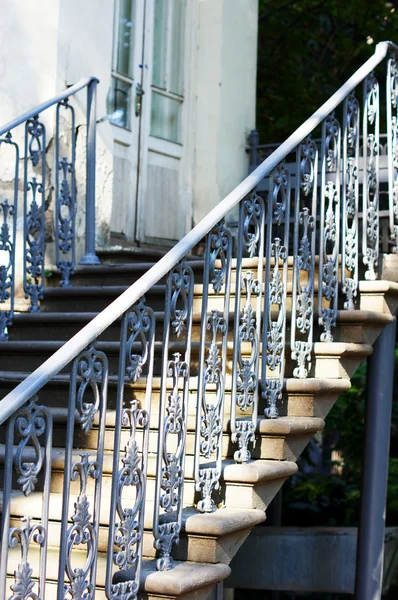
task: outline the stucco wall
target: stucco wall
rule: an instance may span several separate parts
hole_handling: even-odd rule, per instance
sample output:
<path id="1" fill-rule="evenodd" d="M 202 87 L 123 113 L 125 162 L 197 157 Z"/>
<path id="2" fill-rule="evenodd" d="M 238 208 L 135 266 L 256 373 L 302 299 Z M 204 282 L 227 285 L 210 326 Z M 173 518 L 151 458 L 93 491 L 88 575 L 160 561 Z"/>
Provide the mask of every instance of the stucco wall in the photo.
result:
<path id="1" fill-rule="evenodd" d="M 194 219 L 196 223 L 202 218 L 237 185 L 247 175 L 246 136 L 255 126 L 256 70 L 258 4 L 257 0 L 198 0 L 198 37 L 196 75 L 196 149 L 194 163 Z"/>
<path id="2" fill-rule="evenodd" d="M 99 77 L 97 117 L 100 121 L 97 128 L 97 239 L 100 244 L 107 243 L 112 215 L 117 207 L 117 198 L 113 198 L 115 145 L 112 127 L 106 120 L 106 98 L 111 78 L 114 1 L 108 0 L 3 0 L 0 24 L 1 45 L 0 52 L 0 116 L 3 124 L 85 76 L 94 75 Z M 245 136 L 255 126 L 255 97 L 258 0 L 187 0 L 194 3 L 192 33 L 195 43 L 192 54 L 189 93 L 189 142 L 184 149 L 187 153 L 186 167 L 191 173 L 192 188 L 186 196 L 193 198 L 194 222 L 198 221 L 246 176 L 247 158 L 245 151 Z M 76 122 L 78 126 L 78 157 L 77 161 L 78 197 L 77 231 L 80 238 L 79 251 L 81 255 L 84 233 L 85 168 L 85 92 L 76 97 Z M 52 140 L 55 120 L 54 111 L 43 116 L 47 131 L 49 177 L 54 168 Z M 53 263 L 54 253 L 50 243 L 48 249 L 48 261 Z M 12 173 L 5 174 L 4 165 L 0 180 L 10 180 Z M 53 193 L 46 196 L 51 202 L 49 217 L 53 206 Z M 18 138 L 22 142 L 23 127 Z"/>

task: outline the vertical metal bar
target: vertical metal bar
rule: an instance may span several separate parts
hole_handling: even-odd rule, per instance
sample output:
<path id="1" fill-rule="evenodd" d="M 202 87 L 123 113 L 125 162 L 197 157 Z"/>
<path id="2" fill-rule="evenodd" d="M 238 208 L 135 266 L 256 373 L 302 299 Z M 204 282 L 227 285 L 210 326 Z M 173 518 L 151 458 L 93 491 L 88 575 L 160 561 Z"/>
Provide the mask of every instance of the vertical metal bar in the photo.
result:
<path id="1" fill-rule="evenodd" d="M 252 130 L 248 136 L 248 140 L 249 162 L 249 172 L 252 172 L 260 163 L 258 152 L 259 138 L 259 134 L 257 130 Z"/>
<path id="2" fill-rule="evenodd" d="M 196 414 L 195 451 L 195 489 L 201 492 L 201 498 L 196 507 L 202 512 L 211 512 L 215 510 L 214 491 L 218 489 L 222 468 L 225 380 L 227 359 L 228 326 L 230 295 L 230 275 L 232 248 L 232 237 L 230 232 L 221 221 L 207 236 L 203 282 L 198 383 Z M 215 309 L 208 311 L 210 284 L 215 294 L 223 296 L 223 312 Z M 210 344 L 206 341 L 210 331 Z"/>
<path id="3" fill-rule="evenodd" d="M 173 566 L 172 547 L 178 542 L 182 524 L 182 517 L 188 402 L 192 332 L 192 321 L 194 278 L 192 270 L 186 263 L 182 262 L 175 266 L 169 273 L 166 286 L 166 294 L 160 398 L 154 513 L 154 548 L 160 552 L 157 562 L 157 570 L 168 570 Z M 185 331 L 183 342 L 183 358 L 180 352 L 174 352 L 171 360 L 169 359 L 170 329 L 177 341 Z"/>
<path id="4" fill-rule="evenodd" d="M 363 126 L 363 236 L 362 240 L 363 254 L 363 262 L 367 267 L 365 274 L 365 280 L 376 280 L 376 268 L 378 264 L 379 250 L 379 138 L 379 85 L 373 73 L 364 80 L 364 103 Z"/>
<path id="5" fill-rule="evenodd" d="M 44 124 L 39 121 L 39 116 L 37 115 L 25 123 L 25 132 L 24 175 L 24 259 L 23 275 L 25 297 L 31 301 L 29 312 L 40 312 L 39 300 L 43 298 L 44 288 L 45 223 L 45 195 L 46 173 L 46 133 Z M 33 174 L 35 168 L 40 164 L 40 180 Z M 32 175 L 30 179 L 29 163 L 31 163 Z M 41 202 L 37 201 L 40 194 Z"/>
<path id="6" fill-rule="evenodd" d="M 264 309 L 261 382 L 262 396 L 266 403 L 264 414 L 267 418 L 277 418 L 279 414 L 277 403 L 281 400 L 285 366 L 286 324 L 289 242 L 290 188 L 290 175 L 282 162 L 270 175 L 270 190 L 268 200 L 266 245 Z"/>
<path id="7" fill-rule="evenodd" d="M 342 194 L 342 265 L 341 269 L 342 291 L 344 298 L 344 310 L 354 310 L 358 286 L 358 249 L 359 245 L 358 234 L 359 188 L 359 134 L 360 112 L 359 103 L 353 91 L 344 101 L 343 132 Z"/>
<path id="8" fill-rule="evenodd" d="M 3 496 L 2 535 L 2 544 L 0 578 L 0 586 L 1 598 L 5 598 L 6 583 L 9 548 L 15 549 L 19 547 L 21 556 L 10 588 L 14 593 L 12 598 L 34 596 L 44 600 L 45 596 L 50 488 L 51 473 L 52 417 L 49 409 L 36 403 L 37 396 L 30 400 L 10 418 L 7 425 L 6 440 L 5 473 Z M 19 489 L 27 498 L 35 490 L 40 476 L 44 475 L 43 482 L 41 519 L 39 523 L 32 523 L 31 516 L 22 516 L 20 526 L 10 527 L 10 514 L 11 490 L 13 469 L 18 478 L 17 483 Z M 33 578 L 33 573 L 30 562 L 30 545 L 39 545 L 39 557 L 37 583 Z"/>
<path id="9" fill-rule="evenodd" d="M 99 80 L 93 79 L 87 87 L 87 135 L 86 158 L 86 213 L 85 236 L 85 253 L 80 262 L 83 265 L 93 265 L 100 264 L 100 259 L 96 256 L 95 249 L 96 219 L 95 212 L 96 190 L 95 178 L 96 170 L 96 87 Z"/>
<path id="10" fill-rule="evenodd" d="M 236 262 L 236 282 L 234 320 L 234 341 L 232 375 L 231 416 L 231 440 L 239 446 L 234 455 L 235 461 L 241 463 L 249 461 L 252 456 L 248 446 L 254 443 L 257 424 L 258 408 L 258 384 L 260 360 L 260 347 L 264 261 L 265 213 L 264 201 L 255 191 L 241 201 L 238 234 L 238 250 Z M 250 268 L 242 275 L 242 263 L 244 259 L 244 251 L 250 259 L 254 259 L 254 271 Z M 237 410 L 241 413 L 237 419 Z"/>
<path id="11" fill-rule="evenodd" d="M 55 229 L 56 237 L 55 242 L 56 264 L 61 276 L 60 287 L 71 287 L 70 276 L 74 273 L 75 261 L 75 227 L 76 205 L 75 178 L 75 154 L 76 148 L 75 115 L 74 109 L 69 103 L 68 99 L 57 104 L 56 113 L 55 158 L 55 199 L 56 203 L 55 212 Z M 61 137 L 60 118 L 61 106 L 70 116 L 70 149 L 66 148 L 64 157 L 60 158 L 60 149 Z M 60 172 L 62 172 L 62 178 L 60 182 Z"/>
<path id="12" fill-rule="evenodd" d="M 376 600 L 381 598 L 383 567 L 385 510 L 388 476 L 390 432 L 393 388 L 396 329 L 396 319 L 384 328 L 374 345 L 374 352 L 368 360 L 368 390 L 366 404 L 364 453 L 361 492 L 360 523 L 358 537 L 355 593 L 357 600 Z"/>
<path id="13" fill-rule="evenodd" d="M 390 236 L 393 243 L 393 251 L 397 253 L 398 247 L 398 66 L 395 54 L 388 60 L 387 79 L 387 143 L 388 165 L 388 183 L 389 205 Z"/>
<path id="14" fill-rule="evenodd" d="M 13 140 L 10 132 L 2 139 L 0 139 L 0 145 L 5 144 L 4 148 L 8 146 L 13 146 L 15 150 L 14 195 L 12 202 L 11 204 L 7 198 L 2 199 L 0 206 L 0 214 L 2 214 L 3 222 L 1 229 L 2 233 L 0 241 L 0 250 L 7 254 L 6 263 L 0 271 L 0 303 L 9 303 L 8 309 L 4 310 L 0 310 L 0 341 L 6 341 L 8 338 L 8 329 L 12 324 L 14 312 L 15 290 L 15 274 L 16 230 L 18 211 L 19 164 L 19 146 Z M 11 228 L 9 221 L 11 217 L 12 224 Z"/>
<path id="15" fill-rule="evenodd" d="M 313 339 L 314 291 L 316 226 L 317 181 L 318 161 L 318 152 L 316 144 L 308 137 L 297 147 L 296 188 L 294 223 L 293 272 L 292 318 L 291 325 L 291 354 L 297 365 L 293 372 L 293 376 L 299 378 L 306 378 L 311 367 L 311 358 Z"/>
<path id="16" fill-rule="evenodd" d="M 321 195 L 320 230 L 318 288 L 318 320 L 323 329 L 320 337 L 321 341 L 333 342 L 332 328 L 336 326 L 338 294 L 338 271 L 340 224 L 340 125 L 332 112 L 322 123 L 321 176 Z"/>
<path id="17" fill-rule="evenodd" d="M 144 517 L 146 494 L 149 430 L 153 372 L 155 317 L 153 311 L 145 305 L 145 299 L 141 298 L 123 317 L 121 326 L 118 386 L 116 408 L 111 499 L 109 525 L 108 548 L 114 550 L 107 553 L 107 566 L 105 592 L 108 600 L 121 600 L 126 597 L 132 600 L 137 598 L 142 560 L 142 549 L 144 534 Z M 142 374 L 145 368 L 147 373 L 146 379 L 145 406 L 141 409 L 137 400 L 131 401 L 130 408 L 124 408 L 124 390 L 126 381 L 134 384 Z M 121 459 L 120 454 L 122 426 L 129 429 L 128 440 Z M 113 581 L 113 564 L 121 572 L 127 574 L 122 582 Z M 139 447 L 138 427 L 142 433 L 142 442 Z"/>
<path id="18" fill-rule="evenodd" d="M 106 355 L 98 350 L 92 345 L 76 357 L 73 363 L 68 410 L 68 423 L 65 456 L 65 463 L 59 569 L 57 599 L 62 600 L 68 595 L 72 598 L 78 600 L 85 595 L 92 596 L 95 590 L 98 547 L 98 541 L 104 449 L 108 375 L 108 363 Z M 89 452 L 80 452 L 80 460 L 74 461 L 72 455 L 75 418 L 84 434 L 89 434 L 97 417 L 99 422 L 94 458 Z M 70 518 L 71 523 L 68 527 L 70 487 L 72 481 L 79 481 L 80 491 L 74 503 L 74 511 Z M 87 558 L 83 568 L 75 569 L 73 565 L 73 553 L 81 547 L 87 552 Z M 94 480 L 93 502 L 89 502 L 87 489 L 90 479 Z M 91 402 L 86 400 L 85 393 L 88 388 L 92 394 Z"/>

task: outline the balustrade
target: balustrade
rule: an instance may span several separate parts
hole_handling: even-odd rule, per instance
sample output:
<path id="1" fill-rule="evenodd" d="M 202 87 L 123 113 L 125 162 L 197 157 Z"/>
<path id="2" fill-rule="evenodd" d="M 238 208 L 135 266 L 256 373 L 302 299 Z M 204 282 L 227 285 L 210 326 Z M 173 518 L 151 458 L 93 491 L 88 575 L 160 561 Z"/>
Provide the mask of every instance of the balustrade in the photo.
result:
<path id="1" fill-rule="evenodd" d="M 57 548 L 58 578 L 53 581 L 59 600 L 94 597 L 100 552 L 107 553 L 102 585 L 109 600 L 137 599 L 143 554 L 156 556 L 158 570 L 172 569 L 176 546 L 184 529 L 183 508 L 194 504 L 203 513 L 215 511 L 223 501 L 223 461 L 227 458 L 242 464 L 251 460 L 260 412 L 274 420 L 283 410 L 284 379 L 312 377 L 313 341 L 332 342 L 339 309 L 355 310 L 359 278 L 376 279 L 381 261 L 379 231 L 380 88 L 373 70 L 386 57 L 388 45 L 380 45 L 375 55 L 340 91 L 148 272 L 0 402 L 0 423 L 4 423 L 4 468 L 0 597 L 43 599 L 50 545 Z M 26 120 L 24 167 L 24 232 L 25 292 L 36 312 L 44 289 L 44 229 L 46 162 L 46 131 L 38 114 Z M 57 262 L 64 287 L 69 285 L 75 262 L 75 156 L 74 111 L 67 96 L 57 102 L 56 129 Z M 44 386 L 60 371 L 70 380 L 62 471 L 63 485 L 60 509 L 51 505 L 51 471 L 60 459 L 53 446 L 54 428 L 51 408 L 39 403 Z M 397 67 L 395 56 L 388 58 L 387 89 L 387 135 L 388 189 L 391 244 L 397 247 L 397 153 Z M 17 211 L 19 147 L 7 132 L 0 142 L 13 148 L 16 162 L 14 199 L 1 202 L 3 217 L 1 249 L 8 253 L 8 264 L 1 272 L 2 302 L 12 300 L 14 287 L 15 215 Z M 122 316 L 117 366 L 101 351 L 101 333 Z M 159 319 L 143 295 L 167 275 L 163 311 Z M 40 496 L 41 511 L 28 513 L 17 523 L 13 506 L 17 493 L 25 497 Z M 61 152 L 60 119 L 63 110 L 73 123 L 69 154 Z M 194 270 L 185 256 L 202 240 L 205 246 L 203 275 Z M 3 340 L 12 321 L 13 302 L 1 315 Z M 239 203 L 238 231 L 230 230 L 228 216 Z M 297 161 L 291 173 L 286 157 L 295 151 Z M 112 410 L 109 406 L 111 384 L 115 390 Z M 111 474 L 109 485 L 104 479 L 105 468 Z M 320 142 L 316 141 L 317 126 L 322 134 Z M 363 227 L 357 227 L 361 210 Z M 360 146 L 361 113 L 363 142 Z M 110 485 L 106 496 L 100 489 Z M 156 356 L 156 342 L 162 343 Z"/>

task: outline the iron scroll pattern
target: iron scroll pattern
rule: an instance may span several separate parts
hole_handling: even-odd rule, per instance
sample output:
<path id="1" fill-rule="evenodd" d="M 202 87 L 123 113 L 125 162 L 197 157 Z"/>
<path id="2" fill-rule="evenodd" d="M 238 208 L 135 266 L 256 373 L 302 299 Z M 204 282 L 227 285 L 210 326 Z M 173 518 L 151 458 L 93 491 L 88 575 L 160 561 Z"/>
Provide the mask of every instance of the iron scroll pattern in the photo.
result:
<path id="1" fill-rule="evenodd" d="M 282 397 L 282 390 L 284 375 L 284 364 L 286 325 L 287 286 L 288 270 L 289 217 L 290 199 L 290 174 L 282 163 L 274 171 L 270 177 L 271 188 L 269 196 L 267 223 L 266 255 L 272 258 L 266 264 L 265 289 L 269 292 L 264 294 L 263 348 L 261 378 L 262 399 L 265 403 L 264 415 L 268 418 L 275 418 L 279 416 L 278 404 Z M 275 228 L 279 234 L 275 234 Z"/>
<path id="2" fill-rule="evenodd" d="M 172 547 L 179 542 L 182 520 L 185 453 L 186 442 L 192 330 L 192 316 L 194 277 L 190 266 L 183 262 L 177 265 L 170 271 L 167 279 L 161 381 L 155 496 L 154 523 L 154 546 L 158 553 L 156 566 L 159 571 L 170 569 L 173 565 Z M 172 358 L 170 346 L 178 343 L 182 351 L 172 351 Z"/>
<path id="3" fill-rule="evenodd" d="M 364 213 L 363 226 L 363 262 L 366 266 L 365 279 L 370 280 L 376 280 L 376 268 L 378 264 L 379 248 L 379 137 L 379 85 L 373 73 L 364 80 L 363 148 L 364 160 L 364 171 L 363 194 L 363 209 Z"/>
<path id="4" fill-rule="evenodd" d="M 108 362 L 104 353 L 97 350 L 93 344 L 77 356 L 73 362 L 71 376 L 65 454 L 65 463 L 59 561 L 58 588 L 58 600 L 80 600 L 84 598 L 93 598 L 95 591 L 101 492 L 103 465 L 108 374 Z M 84 438 L 90 434 L 90 446 L 96 448 L 92 453 L 80 451 L 79 460 L 74 460 L 73 447 L 75 433 L 75 418 L 80 429 L 80 435 Z M 79 492 L 75 498 L 73 515 L 69 513 L 71 482 L 79 482 Z M 86 555 L 83 566 L 76 559 L 75 551 L 84 550 Z M 79 446 L 85 443 L 84 439 L 79 439 Z"/>
<path id="5" fill-rule="evenodd" d="M 44 264 L 45 242 L 45 196 L 46 174 L 46 135 L 44 123 L 38 121 L 40 117 L 36 116 L 26 121 L 25 132 L 24 179 L 24 286 L 25 298 L 30 300 L 29 312 L 40 312 L 39 302 L 44 293 Z"/>
<path id="6" fill-rule="evenodd" d="M 56 173 L 55 191 L 56 199 L 55 215 L 56 255 L 56 264 L 61 276 L 60 287 L 71 287 L 70 276 L 74 273 L 75 261 L 75 227 L 76 205 L 75 164 L 76 148 L 75 115 L 74 109 L 69 103 L 68 99 L 57 104 L 56 115 L 56 145 L 55 149 Z M 68 135 L 65 130 L 61 132 L 61 110 L 65 115 L 69 115 L 70 125 L 70 143 L 65 149 L 66 155 L 61 156 L 61 145 L 62 135 Z"/>
<path id="7" fill-rule="evenodd" d="M 389 188 L 390 235 L 393 243 L 393 247 L 395 254 L 398 250 L 398 66 L 395 54 L 388 60 L 387 81 L 387 126 L 388 148 L 388 166 Z"/>
<path id="8" fill-rule="evenodd" d="M 203 282 L 198 387 L 196 421 L 195 456 L 195 480 L 196 490 L 202 494 L 197 504 L 198 510 L 202 512 L 213 512 L 216 507 L 214 492 L 219 489 L 222 465 L 225 383 L 227 356 L 228 326 L 230 294 L 230 276 L 232 249 L 232 236 L 222 221 L 209 233 L 206 239 L 205 264 Z M 220 293 L 223 299 L 222 311 L 214 307 Z M 213 295 L 209 297 L 209 286 L 213 291 Z"/>
<path id="9" fill-rule="evenodd" d="M 359 247 L 358 234 L 359 188 L 359 128 L 360 112 L 359 103 L 353 91 L 344 101 L 343 134 L 342 194 L 342 265 L 342 293 L 344 297 L 344 309 L 349 310 L 354 310 L 358 287 L 358 251 Z"/>
<path id="10" fill-rule="evenodd" d="M 5 309 L 0 311 L 0 341 L 6 341 L 8 338 L 8 329 L 12 324 L 14 312 L 15 284 L 15 264 L 16 230 L 18 207 L 19 165 L 19 145 L 12 141 L 12 136 L 9 131 L 4 138 L 0 139 L 0 146 L 4 150 L 12 147 L 15 152 L 14 165 L 15 163 L 13 197 L 11 201 L 5 197 L 0 200 L 0 217 L 1 221 L 0 232 L 0 250 L 5 258 L 0 266 L 0 303 L 9 306 Z"/>
<path id="11" fill-rule="evenodd" d="M 340 126 L 333 112 L 324 121 L 322 125 L 321 187 L 320 241 L 319 262 L 318 311 L 319 325 L 324 327 L 320 337 L 321 341 L 328 342 L 333 342 L 332 328 L 336 326 L 338 293 L 338 268 L 340 232 L 340 145 L 341 139 Z"/>
<path id="12" fill-rule="evenodd" d="M 9 588 L 12 592 L 9 600 L 18 600 L 22 598 L 43 598 L 46 578 L 51 467 L 51 457 L 53 425 L 51 412 L 48 408 L 37 404 L 37 397 L 33 397 L 9 419 L 7 426 L 5 468 L 3 496 L 2 531 L 2 551 L 0 565 L 0 596 L 6 598 L 6 585 L 9 549 L 20 549 L 20 561 L 14 573 L 14 579 Z M 22 516 L 20 525 L 10 527 L 10 509 L 13 469 L 16 476 L 18 489 L 28 498 L 38 487 L 42 490 L 42 505 L 41 516 L 38 523 L 36 516 L 34 524 L 31 516 Z M 38 568 L 34 574 L 30 559 L 30 549 L 33 545 L 39 548 Z"/>
<path id="13" fill-rule="evenodd" d="M 317 191 L 318 151 L 315 143 L 308 137 L 297 147 L 297 172 L 299 181 L 296 187 L 293 252 L 294 257 L 293 280 L 291 343 L 291 356 L 298 363 L 293 372 L 293 376 L 299 378 L 306 378 L 310 369 L 313 337 L 314 295 L 315 251 L 315 234 Z"/>
<path id="14" fill-rule="evenodd" d="M 231 439 L 238 447 L 234 454 L 235 461 L 239 463 L 250 461 L 251 455 L 249 446 L 254 443 L 257 423 L 258 409 L 258 389 L 263 279 L 265 216 L 264 200 L 257 193 L 253 192 L 241 202 L 239 217 L 237 258 L 236 263 L 236 282 L 234 320 L 234 338 L 232 376 L 231 411 Z M 251 259 L 255 259 L 256 268 L 244 270 L 242 265 L 245 253 Z"/>
<path id="15" fill-rule="evenodd" d="M 155 318 L 153 311 L 144 304 L 146 299 L 142 298 L 124 315 L 121 326 L 121 350 L 119 362 L 118 388 L 116 410 L 114 448 L 121 448 L 122 427 L 127 435 L 127 441 L 121 459 L 118 452 L 114 452 L 108 547 L 115 549 L 107 554 L 106 595 L 109 600 L 136 600 L 138 592 L 142 558 L 148 453 L 150 408 L 151 404 L 154 348 Z M 132 400 L 129 408 L 124 408 L 125 385 L 134 385 L 145 374 L 145 408 L 140 407 L 139 400 Z M 123 581 L 116 580 L 123 575 Z M 116 566 L 117 572 L 113 573 Z"/>

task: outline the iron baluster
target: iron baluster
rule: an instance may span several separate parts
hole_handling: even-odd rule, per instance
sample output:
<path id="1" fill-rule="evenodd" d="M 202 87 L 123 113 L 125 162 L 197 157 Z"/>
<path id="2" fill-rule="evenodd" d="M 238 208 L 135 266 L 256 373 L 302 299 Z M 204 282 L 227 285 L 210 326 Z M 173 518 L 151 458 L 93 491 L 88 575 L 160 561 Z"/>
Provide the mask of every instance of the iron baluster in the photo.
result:
<path id="1" fill-rule="evenodd" d="M 148 454 L 150 408 L 151 404 L 154 351 L 155 317 L 153 311 L 145 305 L 145 299 L 141 298 L 123 317 L 121 328 L 119 370 L 115 425 L 113 467 L 108 547 L 115 549 L 107 554 L 106 595 L 109 600 L 136 600 L 138 591 L 142 559 Z M 133 400 L 129 408 L 124 408 L 124 394 L 126 382 L 134 383 L 146 372 L 145 408 L 140 408 L 138 401 Z M 121 445 L 121 427 L 127 427 L 129 433 L 123 456 L 120 461 L 119 449 Z M 121 573 L 128 573 L 128 579 L 121 582 L 114 581 L 113 564 L 117 569 L 116 578 Z M 143 440 L 140 445 L 137 427 L 143 434 Z M 133 491 L 133 496 L 123 497 L 124 492 Z"/>
<path id="2" fill-rule="evenodd" d="M 81 600 L 86 594 L 88 598 L 93 597 L 95 587 L 98 546 L 98 539 L 102 478 L 105 432 L 108 374 L 108 362 L 104 353 L 96 350 L 93 345 L 81 352 L 73 361 L 70 384 L 65 451 L 65 459 L 59 560 L 58 589 L 57 596 L 58 600 Z M 83 435 L 92 432 L 94 423 L 98 419 L 97 448 L 92 453 L 80 451 L 80 460 L 72 458 L 75 424 L 76 417 Z M 70 485 L 72 481 L 79 481 L 80 491 L 75 500 L 73 514 L 69 516 Z M 83 567 L 73 565 L 74 551 L 80 547 L 86 551 L 86 560 Z M 88 498 L 87 487 L 92 478 L 94 482 L 93 500 L 91 506 Z M 90 390 L 91 401 L 85 396 L 88 389 Z"/>
<path id="3" fill-rule="evenodd" d="M 396 254 L 398 247 L 398 66 L 395 54 L 388 60 L 387 77 L 387 136 L 388 158 L 388 173 L 389 207 L 390 237 L 394 244 L 393 249 Z"/>
<path id="4" fill-rule="evenodd" d="M 378 265 L 379 247 L 379 133 L 379 86 L 373 72 L 364 80 L 364 103 L 363 126 L 363 158 L 364 170 L 363 193 L 363 236 L 362 240 L 363 250 L 363 262 L 367 267 L 365 274 L 365 280 L 376 280 L 376 273 L 375 269 Z"/>
<path id="5" fill-rule="evenodd" d="M 14 600 L 31 597 L 35 593 L 40 600 L 44 600 L 45 592 L 48 536 L 49 505 L 50 497 L 51 465 L 52 433 L 53 429 L 51 412 L 48 408 L 37 404 L 37 397 L 33 397 L 8 420 L 6 432 L 6 446 L 5 451 L 2 523 L 2 545 L 0 573 L 0 597 L 5 598 L 9 548 L 14 549 L 20 547 L 21 557 L 14 575 L 14 580 L 9 589 L 13 592 L 10 598 Z M 39 477 L 42 491 L 42 506 L 40 522 L 31 523 L 31 516 L 21 517 L 21 525 L 10 527 L 11 499 L 11 491 L 14 472 L 18 477 L 17 482 L 18 488 L 27 498 L 38 487 Z M 31 544 L 39 546 L 39 569 L 34 573 L 28 556 Z"/>
<path id="6" fill-rule="evenodd" d="M 323 328 L 320 339 L 325 342 L 333 342 L 332 328 L 336 326 L 338 295 L 338 273 L 340 225 L 340 144 L 341 140 L 340 125 L 332 112 L 324 121 L 322 125 L 321 174 L 321 203 L 320 226 L 318 305 L 319 323 Z"/>
<path id="7" fill-rule="evenodd" d="M 25 298 L 30 300 L 29 312 L 40 312 L 39 301 L 43 297 L 44 289 L 44 264 L 45 242 L 45 193 L 46 171 L 46 134 L 44 125 L 37 115 L 26 122 L 25 129 L 24 181 L 24 286 Z"/>
<path id="8" fill-rule="evenodd" d="M 87 107 L 86 112 L 87 132 L 86 155 L 86 200 L 85 249 L 85 253 L 80 262 L 83 265 L 91 265 L 100 264 L 100 261 L 95 252 L 95 235 L 96 237 L 95 223 L 96 181 L 95 177 L 96 173 L 96 97 L 98 80 L 93 77 L 87 86 Z"/>
<path id="9" fill-rule="evenodd" d="M 248 446 L 254 442 L 257 423 L 258 409 L 258 388 L 261 324 L 264 259 L 264 234 L 265 216 L 264 201 L 256 192 L 252 192 L 240 204 L 236 269 L 233 360 L 232 372 L 231 411 L 231 441 L 239 446 L 233 455 L 236 462 L 247 462 L 252 457 Z M 242 270 L 242 264 L 245 251 L 251 259 L 255 258 L 255 270 Z"/>
<path id="10" fill-rule="evenodd" d="M 12 141 L 12 136 L 9 131 L 4 138 L 0 139 L 0 146 L 4 143 L 3 149 L 12 146 L 15 150 L 14 192 L 12 202 L 7 198 L 3 198 L 0 203 L 0 213 L 2 220 L 0 231 L 0 251 L 6 254 L 6 259 L 0 267 L 0 304 L 8 304 L 8 308 L 0 311 L 0 341 L 6 341 L 8 338 L 8 332 L 9 328 L 12 324 L 14 312 L 15 292 L 15 263 L 16 241 L 16 229 L 18 209 L 19 162 L 19 148 L 18 144 Z"/>
<path id="11" fill-rule="evenodd" d="M 222 467 L 225 379 L 226 372 L 230 289 L 230 275 L 232 248 L 232 236 L 222 221 L 207 235 L 203 281 L 199 365 L 196 413 L 195 459 L 195 482 L 196 490 L 201 492 L 201 499 L 196 506 L 200 512 L 211 512 L 215 511 L 214 491 L 218 490 Z M 215 294 L 223 294 L 223 310 L 209 309 L 209 284 Z"/>
<path id="12" fill-rule="evenodd" d="M 154 547 L 158 551 L 157 570 L 168 570 L 173 566 L 172 545 L 178 543 L 181 529 L 182 519 L 185 454 L 186 441 L 192 326 L 192 314 L 194 279 L 192 270 L 185 262 L 177 264 L 170 272 L 167 279 L 164 328 L 159 417 L 154 517 Z M 182 340 L 183 352 L 173 352 L 173 358 L 169 358 L 170 334 L 178 340 Z"/>
<path id="13" fill-rule="evenodd" d="M 270 177 L 270 189 L 267 213 L 266 264 L 264 304 L 263 340 L 261 380 L 262 398 L 266 404 L 264 415 L 269 418 L 278 418 L 278 402 L 281 400 L 285 366 L 286 316 L 288 269 L 289 221 L 290 205 L 290 174 L 282 163 L 273 172 Z M 281 238 L 273 232 L 277 227 L 281 232 Z"/>
<path id="14" fill-rule="evenodd" d="M 293 265 L 292 323 L 291 328 L 291 347 L 292 359 L 297 361 L 297 365 L 293 372 L 293 376 L 299 378 L 306 378 L 311 367 L 311 358 L 313 338 L 314 292 L 315 260 L 315 243 L 317 188 L 318 151 L 315 143 L 308 137 L 297 148 L 297 165 L 296 170 L 297 176 L 294 220 Z"/>
<path id="15" fill-rule="evenodd" d="M 359 132 L 360 112 L 359 103 L 353 91 L 344 101 L 343 132 L 342 194 L 342 284 L 342 292 L 345 298 L 343 307 L 347 310 L 354 310 L 358 287 L 358 251 L 359 247 L 358 234 L 359 188 Z"/>
<path id="16" fill-rule="evenodd" d="M 70 276 L 74 273 L 75 261 L 75 227 L 76 205 L 75 166 L 76 141 L 75 124 L 75 110 L 69 103 L 68 98 L 57 104 L 56 115 L 55 158 L 56 169 L 55 194 L 56 202 L 55 213 L 55 242 L 56 264 L 61 276 L 60 287 L 71 287 Z M 67 146 L 64 151 L 65 155 L 61 156 L 60 146 L 62 134 L 60 124 L 61 108 L 70 115 L 70 151 Z"/>

